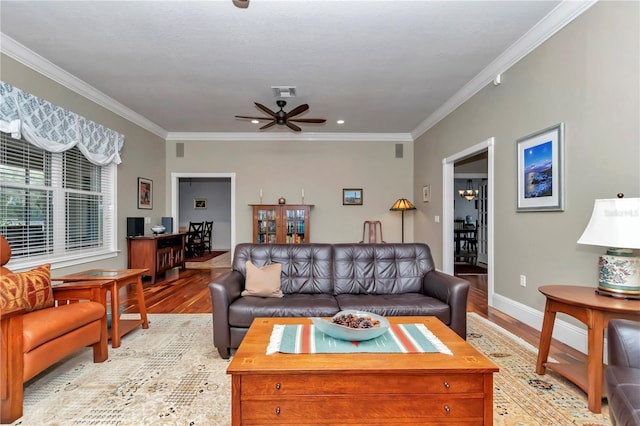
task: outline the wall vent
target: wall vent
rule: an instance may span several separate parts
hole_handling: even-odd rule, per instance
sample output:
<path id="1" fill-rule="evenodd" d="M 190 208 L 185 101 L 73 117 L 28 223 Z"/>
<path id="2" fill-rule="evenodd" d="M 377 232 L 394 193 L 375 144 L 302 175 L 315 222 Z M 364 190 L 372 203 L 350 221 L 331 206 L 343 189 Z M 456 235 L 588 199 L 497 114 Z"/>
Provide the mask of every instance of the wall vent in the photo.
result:
<path id="1" fill-rule="evenodd" d="M 296 96 L 296 87 L 294 86 L 271 86 L 275 96 L 281 98 L 291 98 Z"/>

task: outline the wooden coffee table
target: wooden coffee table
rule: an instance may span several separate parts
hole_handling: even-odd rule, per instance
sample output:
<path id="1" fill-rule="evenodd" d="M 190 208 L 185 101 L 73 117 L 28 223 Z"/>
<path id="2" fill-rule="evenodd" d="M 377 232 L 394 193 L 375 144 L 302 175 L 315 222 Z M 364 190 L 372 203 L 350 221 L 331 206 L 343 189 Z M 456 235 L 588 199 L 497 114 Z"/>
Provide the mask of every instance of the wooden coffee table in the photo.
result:
<path id="1" fill-rule="evenodd" d="M 144 330 L 149 328 L 148 322 L 142 284 L 142 275 L 148 271 L 148 269 L 93 269 L 60 277 L 52 278 L 52 281 L 61 281 L 67 283 L 71 283 L 80 281 L 103 280 L 111 280 L 111 285 L 107 286 L 104 291 L 110 291 L 111 313 L 111 327 L 109 335 L 111 342 L 112 348 L 118 348 L 120 345 L 120 338 L 124 335 L 141 325 Z M 124 286 L 130 284 L 134 285 L 136 289 L 136 294 L 140 315 L 140 319 L 130 319 L 124 320 L 120 319 L 120 308 L 119 290 Z"/>
<path id="2" fill-rule="evenodd" d="M 439 353 L 383 354 L 378 353 L 338 354 L 265 354 L 274 324 L 299 324 L 310 323 L 309 318 L 259 318 L 255 319 L 226 370 L 232 377 L 232 425 L 294 424 L 298 425 L 409 424 L 437 424 L 493 425 L 493 374 L 499 367 L 461 338 L 435 317 L 388 317 L 391 323 L 423 323 L 452 351 L 453 355 Z"/>

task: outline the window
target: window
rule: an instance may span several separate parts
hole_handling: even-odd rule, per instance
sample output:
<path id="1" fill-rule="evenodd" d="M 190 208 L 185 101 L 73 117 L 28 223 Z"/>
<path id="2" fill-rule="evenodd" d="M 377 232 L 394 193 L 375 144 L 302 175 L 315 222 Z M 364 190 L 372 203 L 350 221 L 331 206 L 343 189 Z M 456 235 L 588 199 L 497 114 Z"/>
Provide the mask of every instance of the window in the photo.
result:
<path id="1" fill-rule="evenodd" d="M 64 266 L 95 260 L 115 251 L 115 189 L 116 165 L 100 166 L 91 163 L 76 146 L 61 153 L 47 152 L 23 140 L 17 140 L 4 133 L 0 133 L 0 232 L 7 237 L 12 249 L 12 263 L 24 264 L 59 263 Z"/>

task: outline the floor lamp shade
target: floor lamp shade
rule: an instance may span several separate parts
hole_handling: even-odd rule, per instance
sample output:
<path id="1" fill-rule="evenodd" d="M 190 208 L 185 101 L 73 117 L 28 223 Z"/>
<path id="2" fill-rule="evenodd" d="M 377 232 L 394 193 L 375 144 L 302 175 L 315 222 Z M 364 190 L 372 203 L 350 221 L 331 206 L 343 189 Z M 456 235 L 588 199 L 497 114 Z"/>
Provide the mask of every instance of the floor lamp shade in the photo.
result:
<path id="1" fill-rule="evenodd" d="M 598 290 L 603 293 L 615 296 L 640 298 L 640 258 L 635 255 L 634 249 L 640 249 L 640 198 L 619 198 L 615 199 L 595 199 L 594 207 L 591 218 L 578 243 L 608 247 L 607 253 L 599 258 L 599 281 Z"/>

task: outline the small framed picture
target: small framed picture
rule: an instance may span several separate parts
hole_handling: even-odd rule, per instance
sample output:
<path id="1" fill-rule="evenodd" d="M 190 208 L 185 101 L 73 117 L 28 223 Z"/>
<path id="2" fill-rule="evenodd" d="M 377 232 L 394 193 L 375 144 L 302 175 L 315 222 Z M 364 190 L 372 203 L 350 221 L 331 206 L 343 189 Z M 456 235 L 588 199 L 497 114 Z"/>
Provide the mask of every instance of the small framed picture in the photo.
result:
<path id="1" fill-rule="evenodd" d="M 563 156 L 564 124 L 560 123 L 517 140 L 517 212 L 544 211 L 563 211 L 564 186 L 563 181 Z"/>
<path id="2" fill-rule="evenodd" d="M 194 209 L 207 209 L 207 200 L 204 198 L 195 198 L 194 201 Z"/>
<path id="3" fill-rule="evenodd" d="M 430 185 L 427 185 L 423 186 L 423 202 L 429 202 L 430 200 Z"/>
<path id="4" fill-rule="evenodd" d="M 343 188 L 343 205 L 363 205 L 363 189 L 361 188 L 358 189 L 354 188 Z"/>
<path id="5" fill-rule="evenodd" d="M 149 179 L 138 177 L 138 209 L 153 209 L 153 181 Z"/>

